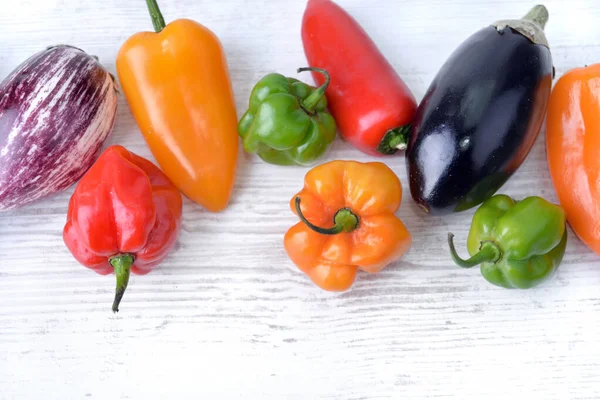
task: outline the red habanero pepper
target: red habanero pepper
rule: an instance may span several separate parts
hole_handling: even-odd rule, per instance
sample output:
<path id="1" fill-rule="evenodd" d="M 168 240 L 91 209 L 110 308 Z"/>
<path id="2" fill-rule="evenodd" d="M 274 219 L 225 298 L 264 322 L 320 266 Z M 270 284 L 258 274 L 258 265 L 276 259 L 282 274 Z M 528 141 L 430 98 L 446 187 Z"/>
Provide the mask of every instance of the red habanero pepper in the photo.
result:
<path id="1" fill-rule="evenodd" d="M 329 110 L 337 123 L 341 136 L 364 153 L 371 155 L 394 154 L 398 149 L 403 150 L 417 106 L 414 96 L 409 89 L 361 26 L 342 8 L 330 0 L 308 0 L 302 23 L 302 38 L 305 53 L 309 66 L 325 69 L 329 72 L 331 80 L 326 92 Z M 325 79 L 313 71 L 313 79 L 321 86 Z"/>
<path id="2" fill-rule="evenodd" d="M 165 259 L 170 250 L 174 247 L 179 232 L 182 209 L 182 197 L 179 191 L 160 169 L 149 161 L 128 151 L 120 146 L 110 146 L 98 159 L 79 182 L 70 200 L 66 224 L 63 231 L 64 242 L 76 260 L 84 266 L 103 276 L 115 272 L 117 282 L 114 302 L 112 308 L 113 312 L 118 312 L 118 308 L 128 283 L 130 272 L 139 275 L 146 275 Z"/>

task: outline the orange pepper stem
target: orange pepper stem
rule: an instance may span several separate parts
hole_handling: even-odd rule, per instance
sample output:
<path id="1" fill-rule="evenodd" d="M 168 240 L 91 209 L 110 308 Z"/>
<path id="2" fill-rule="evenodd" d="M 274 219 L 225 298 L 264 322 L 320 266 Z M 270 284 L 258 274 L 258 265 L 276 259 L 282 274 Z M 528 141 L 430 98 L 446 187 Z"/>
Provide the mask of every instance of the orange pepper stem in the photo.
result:
<path id="1" fill-rule="evenodd" d="M 135 259 L 132 254 L 127 253 L 125 254 L 121 254 L 110 258 L 109 262 L 114 269 L 117 281 L 114 301 L 112 307 L 112 312 L 119 312 L 118 308 L 127 287 L 129 279 L 131 266 L 133 265 Z"/>
<path id="2" fill-rule="evenodd" d="M 306 219 L 301 211 L 300 203 L 301 201 L 300 197 L 296 197 L 295 202 L 295 207 L 300 220 L 315 232 L 325 235 L 335 235 L 344 232 L 348 233 L 353 231 L 359 226 L 359 219 L 357 215 L 352 212 L 349 208 L 343 208 L 337 211 L 334 216 L 334 226 L 331 228 L 322 228 L 314 225 Z"/>
<path id="3" fill-rule="evenodd" d="M 324 95 L 327 88 L 330 82 L 330 77 L 327 71 L 319 68 L 305 67 L 303 68 L 298 68 L 297 72 L 312 71 L 322 73 L 325 77 L 325 82 L 304 100 L 301 104 L 304 110 L 306 110 L 310 114 L 314 114 L 314 107 L 317 105 Z"/>
<path id="4" fill-rule="evenodd" d="M 146 0 L 146 2 L 152 21 L 154 28 L 157 33 L 162 31 L 166 25 L 163 17 L 156 0 Z"/>
<path id="5" fill-rule="evenodd" d="M 481 243 L 480 251 L 470 258 L 466 260 L 462 259 L 457 253 L 453 241 L 454 234 L 450 233 L 448 235 L 448 242 L 452 259 L 459 267 L 466 268 L 470 268 L 478 265 L 484 262 L 491 262 L 496 263 L 501 259 L 502 253 L 498 245 L 491 241 L 486 241 Z"/>

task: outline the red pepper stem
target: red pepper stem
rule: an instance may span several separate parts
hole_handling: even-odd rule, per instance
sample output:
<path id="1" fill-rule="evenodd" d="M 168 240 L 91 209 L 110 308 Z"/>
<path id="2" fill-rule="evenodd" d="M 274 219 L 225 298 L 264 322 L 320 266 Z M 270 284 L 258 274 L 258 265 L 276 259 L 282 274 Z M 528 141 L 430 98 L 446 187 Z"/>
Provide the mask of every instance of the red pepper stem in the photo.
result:
<path id="1" fill-rule="evenodd" d="M 380 153 L 384 155 L 390 155 L 394 154 L 399 150 L 404 150 L 407 148 L 410 134 L 411 126 L 410 124 L 388 130 L 383 137 L 380 142 L 376 150 Z"/>
<path id="2" fill-rule="evenodd" d="M 117 281 L 114 301 L 112 307 L 112 311 L 116 313 L 120 310 L 118 308 L 128 284 L 131 266 L 133 265 L 135 259 L 133 255 L 128 253 L 124 253 L 110 258 L 109 262 L 114 269 Z"/>
<path id="3" fill-rule="evenodd" d="M 326 90 L 329 85 L 330 81 L 330 77 L 327 71 L 319 68 L 307 67 L 297 69 L 298 73 L 306 71 L 312 71 L 322 73 L 325 77 L 325 81 L 323 85 L 322 85 L 302 101 L 302 107 L 310 113 L 314 113 L 314 109 L 324 95 Z"/>
<path id="4" fill-rule="evenodd" d="M 456 251 L 453 241 L 454 234 L 450 233 L 448 235 L 448 242 L 452 259 L 459 267 L 466 268 L 470 268 L 478 265 L 484 262 L 491 262 L 496 263 L 501 259 L 502 253 L 499 247 L 491 241 L 486 241 L 481 243 L 480 251 L 470 258 L 466 260 L 459 257 Z"/>
<path id="5" fill-rule="evenodd" d="M 337 211 L 334 217 L 334 226 L 331 228 L 322 228 L 314 225 L 305 218 L 301 210 L 300 204 L 301 200 L 300 197 L 296 197 L 295 204 L 296 211 L 301 221 L 308 226 L 311 230 L 324 235 L 335 235 L 344 232 L 348 233 L 353 231 L 359 226 L 359 219 L 357 215 L 352 212 L 349 208 L 343 208 Z"/>
<path id="6" fill-rule="evenodd" d="M 164 29 L 166 25 L 163 17 L 156 0 L 146 0 L 147 7 L 150 14 L 153 26 L 156 33 L 160 32 Z"/>

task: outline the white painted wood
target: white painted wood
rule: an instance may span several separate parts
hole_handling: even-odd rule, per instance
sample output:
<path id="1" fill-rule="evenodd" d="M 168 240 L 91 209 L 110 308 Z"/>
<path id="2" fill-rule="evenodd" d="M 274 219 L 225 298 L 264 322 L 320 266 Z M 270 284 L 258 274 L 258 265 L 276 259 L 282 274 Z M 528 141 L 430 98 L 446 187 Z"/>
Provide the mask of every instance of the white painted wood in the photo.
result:
<path id="1" fill-rule="evenodd" d="M 289 198 L 301 187 L 306 168 L 278 168 L 242 154 L 235 192 L 229 209 L 214 215 L 186 200 L 181 234 L 176 250 L 160 268 L 145 277 L 133 277 L 118 316 L 110 312 L 114 278 L 99 276 L 77 264 L 62 243 L 61 232 L 71 190 L 18 211 L 0 215 L 0 399 L 433 399 L 600 399 L 600 259 L 570 235 L 567 253 L 557 277 L 538 289 L 516 292 L 493 287 L 484 281 L 477 270 L 465 271 L 452 266 L 447 254 L 446 233 L 453 230 L 462 252 L 472 212 L 437 219 L 421 214 L 409 197 L 403 155 L 386 159 L 405 185 L 405 196 L 400 214 L 415 239 L 412 250 L 404 259 L 375 276 L 360 275 L 352 290 L 341 295 L 319 291 L 288 260 L 282 247 L 282 234 L 297 220 L 288 208 Z M 368 31 L 420 100 L 432 78 L 449 53 L 472 32 L 499 18 L 522 16 L 534 3 L 507 0 L 421 0 L 338 0 Z M 114 73 L 114 59 L 121 43 L 135 31 L 152 29 L 143 0 L 3 0 L 0 16 L 0 76 L 5 76 L 22 61 L 48 44 L 69 43 L 96 55 Z M 305 1 L 161 0 L 166 20 L 187 16 L 207 25 L 220 37 L 227 52 L 240 117 L 252 87 L 263 74 L 273 71 L 293 75 L 296 68 L 305 64 L 299 32 Z M 595 0 L 547 0 L 550 16 L 547 29 L 558 77 L 568 69 L 600 61 L 600 4 Z M 518 197 L 536 194 L 556 200 L 547 172 L 543 133 L 529 158 L 501 192 Z M 121 96 L 116 126 L 109 143 L 119 143 L 143 156 L 152 158 Z M 337 158 L 370 159 L 339 140 L 325 161 Z"/>

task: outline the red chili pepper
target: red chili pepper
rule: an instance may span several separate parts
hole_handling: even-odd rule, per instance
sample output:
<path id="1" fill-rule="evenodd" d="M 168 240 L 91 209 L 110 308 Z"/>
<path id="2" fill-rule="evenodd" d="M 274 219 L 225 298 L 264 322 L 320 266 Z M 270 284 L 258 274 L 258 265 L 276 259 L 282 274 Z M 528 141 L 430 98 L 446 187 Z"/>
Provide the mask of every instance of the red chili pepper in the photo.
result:
<path id="1" fill-rule="evenodd" d="M 406 85 L 360 25 L 343 9 L 329 0 L 309 0 L 302 20 L 302 38 L 305 52 L 309 65 L 327 70 L 332 78 L 326 93 L 329 109 L 336 121 L 341 135 L 358 149 L 370 155 L 392 154 L 404 147 L 417 106 L 414 96 Z M 313 79 L 321 86 L 324 81 L 323 77 L 313 72 Z"/>
<path id="2" fill-rule="evenodd" d="M 176 241 L 179 232 L 182 209 L 182 195 L 161 170 L 149 161 L 130 152 L 120 146 L 110 146 L 98 159 L 79 182 L 70 200 L 66 224 L 63 231 L 64 242 L 76 260 L 83 265 L 102 275 L 116 273 L 117 283 L 114 302 L 112 308 L 113 312 L 118 312 L 118 307 L 128 283 L 130 272 L 140 275 L 145 275 L 164 260 Z"/>

